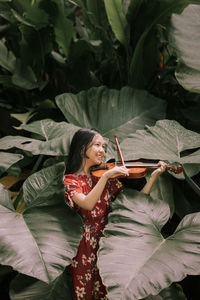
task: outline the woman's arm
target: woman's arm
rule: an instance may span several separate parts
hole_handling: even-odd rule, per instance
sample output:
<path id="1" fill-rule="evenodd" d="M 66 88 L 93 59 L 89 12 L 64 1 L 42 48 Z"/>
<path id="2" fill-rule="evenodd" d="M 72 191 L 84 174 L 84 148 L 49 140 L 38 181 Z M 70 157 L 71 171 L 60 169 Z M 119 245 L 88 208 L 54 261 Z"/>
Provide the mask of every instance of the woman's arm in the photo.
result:
<path id="1" fill-rule="evenodd" d="M 164 162 L 160 161 L 158 164 L 161 166 L 152 173 L 150 178 L 141 191 L 142 192 L 146 194 L 150 194 L 152 188 L 160 174 L 161 174 L 166 170 L 166 166 L 167 166 Z"/>
<path id="2" fill-rule="evenodd" d="M 88 195 L 81 194 L 79 193 L 72 196 L 72 200 L 80 207 L 86 210 L 92 210 L 99 199 L 101 195 L 108 180 L 108 179 L 115 178 L 119 177 L 120 175 L 123 176 L 128 176 L 128 169 L 122 166 L 123 167 L 117 167 L 117 166 L 104 173 L 95 186 L 89 193 Z"/>

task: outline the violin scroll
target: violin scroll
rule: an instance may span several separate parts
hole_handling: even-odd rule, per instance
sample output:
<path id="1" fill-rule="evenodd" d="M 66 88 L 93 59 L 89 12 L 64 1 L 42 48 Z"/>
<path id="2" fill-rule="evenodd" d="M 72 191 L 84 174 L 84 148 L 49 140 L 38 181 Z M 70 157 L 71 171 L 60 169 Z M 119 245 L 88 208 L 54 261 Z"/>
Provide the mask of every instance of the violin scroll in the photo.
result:
<path id="1" fill-rule="evenodd" d="M 176 167 L 169 165 L 167 165 L 167 170 L 173 171 L 175 174 L 180 174 L 182 171 L 182 166 L 180 165 Z"/>

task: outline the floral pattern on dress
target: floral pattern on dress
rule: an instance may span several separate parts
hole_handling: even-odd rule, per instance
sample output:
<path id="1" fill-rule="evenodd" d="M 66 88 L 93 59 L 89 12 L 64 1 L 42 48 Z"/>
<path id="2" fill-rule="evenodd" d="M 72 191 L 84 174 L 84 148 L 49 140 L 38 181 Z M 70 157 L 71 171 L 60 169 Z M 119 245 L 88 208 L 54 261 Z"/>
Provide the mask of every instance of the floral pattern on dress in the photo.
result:
<path id="1" fill-rule="evenodd" d="M 103 284 L 96 264 L 97 262 L 97 253 L 99 246 L 99 240 L 103 235 L 103 231 L 107 221 L 107 216 L 110 210 L 110 203 L 117 195 L 121 190 L 123 186 L 117 179 L 110 179 L 107 183 L 100 198 L 97 202 L 93 210 L 89 211 L 78 207 L 72 200 L 73 195 L 77 193 L 82 193 L 86 195 L 89 193 L 98 181 L 98 177 L 83 175 L 76 176 L 72 174 L 64 175 L 65 191 L 65 195 L 66 203 L 76 210 L 83 220 L 82 237 L 78 249 L 77 254 L 73 259 L 70 268 L 70 272 L 73 283 L 74 291 L 74 300 L 106 300 L 106 288 Z"/>

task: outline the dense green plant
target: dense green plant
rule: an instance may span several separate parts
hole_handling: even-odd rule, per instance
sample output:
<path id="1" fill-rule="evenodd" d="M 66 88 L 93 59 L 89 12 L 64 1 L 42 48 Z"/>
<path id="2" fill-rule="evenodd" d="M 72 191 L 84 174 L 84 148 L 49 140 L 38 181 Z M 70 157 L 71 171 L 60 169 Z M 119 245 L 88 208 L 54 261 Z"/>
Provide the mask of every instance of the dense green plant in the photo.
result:
<path id="1" fill-rule="evenodd" d="M 61 94 L 56 100 L 59 107 L 70 122 L 56 122 L 48 119 L 34 122 L 23 126 L 25 130 L 38 135 L 34 138 L 17 136 L 16 137 L 8 136 L 1 139 L 1 149 L 5 150 L 15 147 L 31 152 L 36 155 L 50 155 L 62 157 L 66 155 L 72 135 L 78 128 L 88 126 L 100 129 L 108 142 L 107 158 L 115 157 L 112 136 L 113 128 L 121 142 L 122 150 L 125 154 L 125 159 L 149 159 L 162 159 L 171 164 L 182 164 L 185 172 L 190 178 L 199 172 L 199 148 L 199 134 L 185 129 L 177 122 L 164 119 L 156 121 L 165 111 L 165 102 L 153 97 L 149 105 L 155 108 L 146 111 L 142 109 L 147 96 L 146 92 L 134 90 L 130 88 L 124 88 L 120 91 L 112 90 L 101 87 L 82 92 L 78 94 Z M 29 209 L 37 209 L 47 215 L 51 220 L 51 215 L 48 211 L 50 205 L 57 203 L 58 199 L 53 193 L 59 190 L 64 194 L 55 180 L 56 175 L 61 183 L 63 172 L 57 172 L 57 160 L 53 159 L 51 167 L 46 167 L 28 178 L 23 187 L 26 208 L 22 215 L 26 216 L 28 211 L 29 218 L 33 220 L 33 226 L 37 225 L 31 217 Z M 160 210 L 158 203 L 170 211 L 171 218 L 177 212 L 180 218 L 193 211 L 185 211 L 184 206 L 181 211 L 176 212 L 177 182 L 185 180 L 183 175 L 165 175 L 158 181 L 157 192 L 152 191 L 150 203 L 154 201 Z M 19 272 L 41 280 L 40 275 L 37 270 L 32 269 L 33 273 L 29 273 L 29 266 L 25 263 L 22 269 L 17 266 L 17 260 L 11 251 L 11 258 L 2 256 L 2 264 L 9 260 L 11 265 Z M 102 102 L 102 94 L 107 101 L 107 107 L 112 106 L 114 111 L 122 102 L 124 113 L 117 118 L 115 114 L 110 115 L 109 109 L 104 110 L 105 106 Z M 43 286 L 41 282 L 37 284 L 34 279 L 25 289 L 34 294 L 39 294 L 38 285 L 50 291 L 50 286 Z M 197 270 L 192 273 L 186 272 L 178 278 L 172 278 L 169 284 L 160 283 L 160 291 L 174 281 L 183 279 L 186 274 L 198 274 Z M 129 193 L 133 203 L 142 202 L 143 197 L 140 193 L 136 197 L 133 191 Z M 113 214 L 118 213 L 118 222 L 123 214 L 123 203 L 121 209 L 113 207 Z M 49 226 L 45 229 L 44 223 L 44 234 L 47 238 L 49 233 L 53 241 L 57 234 L 49 231 Z M 158 287 L 155 292 L 150 290 L 145 294 L 140 292 L 140 298 L 160 292 Z M 95 103 L 98 108 L 95 117 L 94 110 L 89 109 L 91 103 Z M 123 236 L 127 236 L 128 226 L 120 234 L 123 243 Z M 184 199 L 184 189 L 179 195 L 186 204 L 190 199 Z M 62 214 L 57 213 L 57 222 L 62 224 Z M 97 121 L 107 116 L 110 122 L 104 123 Z M 9 205 L 2 203 L 2 209 L 6 223 L 5 207 Z M 146 218 L 153 208 L 146 206 Z M 36 268 L 38 264 L 34 263 L 37 255 L 32 255 L 32 263 Z M 130 130 L 136 121 L 137 129 L 135 133 Z M 132 219 L 132 231 L 137 230 L 134 225 L 135 215 Z M 20 286 L 24 287 L 23 283 L 20 283 L 20 278 L 23 282 L 23 277 L 18 277 L 17 281 Z M 130 240 L 130 249 L 133 249 L 136 242 Z M 134 251 L 133 259 L 141 259 L 141 252 L 138 257 Z M 65 241 L 71 241 L 69 234 L 65 233 Z M 128 122 L 126 117 L 129 112 L 132 117 Z M 99 250 L 104 252 L 107 246 L 103 245 Z M 22 299 L 25 292 L 22 287 L 20 291 Z M 117 234 L 115 227 L 109 235 Z M 71 245 L 65 248 L 72 254 Z M 132 101 L 134 104 L 134 112 L 130 110 Z M 100 264 L 100 271 L 104 274 L 104 267 Z M 176 266 L 176 273 L 181 267 L 181 263 Z M 13 243 L 18 236 L 12 234 Z M 187 150 L 192 152 L 180 157 Z M 11 296 L 14 300 L 15 294 L 12 290 Z M 198 250 L 191 251 L 191 258 L 194 251 L 198 254 Z M 113 281 L 114 275 L 110 273 L 110 277 Z M 108 236 L 105 243 L 110 243 Z M 73 115 L 70 114 L 74 104 Z M 169 212 L 166 217 L 165 223 L 169 217 Z M 7 249 L 11 242 L 7 241 Z M 136 240 L 142 237 L 136 235 Z M 125 132 L 130 135 L 127 139 Z M 130 209 L 130 205 L 124 205 L 126 207 Z M 146 260 L 146 253 L 142 259 Z M 16 222 L 15 229 L 19 226 Z M 45 254 L 43 259 L 46 264 Z M 66 217 L 69 212 L 65 211 Z M 2 238 L 6 235 L 4 231 Z M 64 263 L 60 261 L 61 267 Z M 35 180 L 38 181 L 35 187 Z M 198 194 L 200 190 L 197 186 Z M 156 246 L 152 242 L 152 247 Z M 70 264 L 70 260 L 65 264 Z M 40 249 L 41 253 L 45 250 Z M 8 235 L 9 231 L 6 225 Z M 12 256 L 14 260 L 11 263 Z M 114 299 L 112 295 L 110 299 Z"/>
<path id="2" fill-rule="evenodd" d="M 138 88 L 149 88 L 159 72 L 160 54 L 165 44 L 159 39 L 159 28 L 167 28 L 172 13 L 181 12 L 189 3 L 193 3 L 197 1 L 181 0 L 175 2 L 155 0 L 150 3 L 146 1 L 104 1 L 100 0 L 94 1 L 88 0 L 70 1 L 52 0 L 48 1 L 44 0 L 31 1 L 18 0 L 14 1 L 0 1 L 2 23 L 1 28 L 0 60 L 1 70 L 1 82 L 6 91 L 18 88 L 19 95 L 25 100 L 30 100 L 26 96 L 30 97 L 30 93 L 24 95 L 24 91 L 36 89 L 37 102 L 41 97 L 37 90 L 44 91 L 42 98 L 50 96 L 49 92 L 54 95 L 67 91 L 79 91 L 97 85 L 105 85 L 117 88 L 127 85 Z M 197 45 L 194 51 L 199 51 Z"/>
<path id="3" fill-rule="evenodd" d="M 12 267 L 16 272 L 10 286 L 10 299 L 72 299 L 67 269 L 79 243 L 81 222 L 78 216 L 64 204 L 64 188 L 62 179 L 65 168 L 64 163 L 73 134 L 79 127 L 93 127 L 100 130 L 107 143 L 106 159 L 118 159 L 113 139 L 114 134 L 118 136 L 125 159 L 136 160 L 140 159 L 163 160 L 170 164 L 183 165 L 183 174 L 177 175 L 170 172 L 162 175 L 149 197 L 126 188 L 113 205 L 113 211 L 109 218 L 109 223 L 105 231 L 106 237 L 101 243 L 99 253 L 99 268 L 109 291 L 109 299 L 143 299 L 147 300 L 186 299 L 180 285 L 174 283 L 182 280 L 189 274 L 198 275 L 200 262 L 199 239 L 200 223 L 198 219 L 200 190 L 199 183 L 200 160 L 199 85 L 195 84 L 199 70 L 198 60 L 199 56 L 198 39 L 183 32 L 180 23 L 188 21 L 191 31 L 198 37 L 198 31 L 193 21 L 194 11 L 198 15 L 200 5 L 187 5 L 198 1 L 179 0 L 175 2 L 171 0 L 140 1 L 132 0 L 76 0 L 70 1 L 54 0 L 16 1 L 0 1 L 1 15 L 0 67 L 1 97 L 13 105 L 12 95 L 19 110 L 19 105 L 30 106 L 28 114 L 18 116 L 23 122 L 15 136 L 6 136 L 0 139 L 0 170 L 2 177 L 7 174 L 18 176 L 26 168 L 30 173 L 13 204 L 6 190 L 1 186 L 0 203 L 1 223 L 0 240 L 1 264 Z M 52 116 L 48 110 L 45 119 L 38 114 L 29 119 L 39 103 L 48 98 L 56 113 Z M 192 55 L 187 44 L 189 37 L 192 47 L 194 61 L 188 60 Z M 171 272 L 173 255 L 179 256 L 173 266 L 175 272 Z M 139 283 L 143 271 L 151 276 L 142 277 L 143 287 Z M 170 225 L 174 219 L 178 219 L 172 229 Z M 128 185 L 132 188 L 134 184 L 131 180 Z"/>

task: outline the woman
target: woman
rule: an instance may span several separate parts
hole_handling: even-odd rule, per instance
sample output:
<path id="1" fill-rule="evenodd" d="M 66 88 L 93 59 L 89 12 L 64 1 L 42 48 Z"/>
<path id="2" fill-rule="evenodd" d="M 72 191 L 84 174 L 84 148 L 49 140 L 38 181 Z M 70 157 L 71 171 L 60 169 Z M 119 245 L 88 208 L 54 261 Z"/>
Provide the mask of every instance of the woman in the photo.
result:
<path id="1" fill-rule="evenodd" d="M 110 208 L 110 201 L 113 200 L 122 189 L 122 184 L 118 181 L 117 177 L 121 176 L 125 177 L 129 175 L 127 167 L 117 166 L 105 172 L 100 179 L 91 175 L 90 168 L 94 165 L 100 164 L 105 154 L 104 149 L 105 146 L 103 138 L 97 131 L 88 129 L 80 129 L 75 134 L 71 143 L 66 170 L 67 175 L 64 176 L 64 180 L 66 189 L 66 202 L 78 212 L 82 218 L 83 222 L 83 235 L 78 250 L 77 254 L 74 258 L 70 267 L 70 272 L 73 283 L 74 291 L 74 299 L 89 300 L 97 299 L 100 300 L 106 299 L 106 289 L 101 280 L 98 269 L 96 264 L 97 260 L 97 252 L 99 245 L 99 240 L 103 235 L 103 230 L 107 222 L 107 218 Z M 149 180 L 141 191 L 147 194 L 149 194 L 153 185 L 159 174 L 165 171 L 166 167 L 165 163 L 160 162 L 160 167 L 153 172 Z"/>

